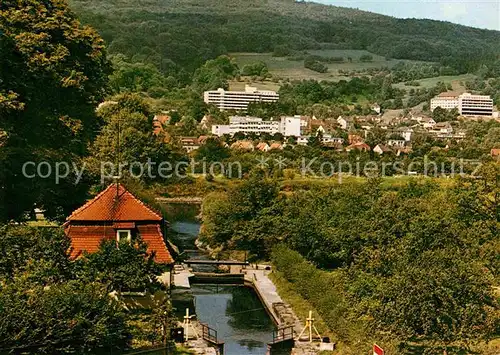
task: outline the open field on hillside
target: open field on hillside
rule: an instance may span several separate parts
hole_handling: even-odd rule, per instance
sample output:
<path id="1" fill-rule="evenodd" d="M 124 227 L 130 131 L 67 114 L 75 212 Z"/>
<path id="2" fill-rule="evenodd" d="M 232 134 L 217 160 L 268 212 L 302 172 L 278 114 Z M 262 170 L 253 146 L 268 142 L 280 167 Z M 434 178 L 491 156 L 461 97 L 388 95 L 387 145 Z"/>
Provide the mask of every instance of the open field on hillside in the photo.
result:
<path id="1" fill-rule="evenodd" d="M 467 81 L 475 79 L 475 74 L 462 74 L 464 75 L 448 76 L 442 76 L 417 80 L 420 84 L 420 86 L 407 86 L 402 83 L 393 84 L 395 87 L 404 89 L 408 91 L 411 89 L 428 88 L 434 87 L 438 82 L 451 83 L 454 91 L 465 92 L 466 88 L 461 84 Z M 278 91 L 281 86 L 279 82 L 275 82 L 268 80 L 263 81 L 259 80 L 253 81 L 249 77 L 245 77 L 238 81 L 234 80 L 229 82 L 230 90 L 244 90 L 245 85 L 249 85 L 254 86 L 261 90 L 269 90 Z M 338 77 L 329 79 L 337 81 L 341 79 L 348 80 L 351 78 L 347 77 Z M 304 72 L 308 71 L 312 73 L 312 75 L 316 74 L 321 75 L 328 75 L 328 73 L 325 74 L 315 73 L 304 68 Z M 323 79 L 319 79 L 311 76 L 310 79 L 325 80 Z M 308 79 L 305 76 L 304 79 Z"/>
<path id="2" fill-rule="evenodd" d="M 316 55 L 324 57 L 343 57 L 346 61 L 342 63 L 325 63 L 329 70 L 327 73 L 320 73 L 304 68 L 303 60 L 290 60 L 286 57 L 273 57 L 271 53 L 234 53 L 230 54 L 236 61 L 240 67 L 260 61 L 266 63 L 269 69 L 272 74 L 281 78 L 294 80 L 309 79 L 338 81 L 343 79 L 348 81 L 349 77 L 339 75 L 339 70 L 357 70 L 371 68 L 391 67 L 400 62 L 412 62 L 410 61 L 391 59 L 387 60 L 383 57 L 364 50 L 312 50 L 307 52 L 309 55 Z M 366 54 L 371 55 L 374 59 L 370 62 L 360 62 L 359 57 Z M 352 63 L 347 60 L 348 57 L 352 58 Z"/>
<path id="3" fill-rule="evenodd" d="M 401 88 L 408 89 L 408 90 L 412 88 L 416 89 L 421 88 L 427 88 L 434 87 L 438 82 L 451 83 L 453 87 L 453 90 L 461 90 L 465 91 L 465 88 L 459 83 L 475 79 L 475 74 L 462 74 L 464 75 L 448 76 L 442 76 L 436 77 L 417 80 L 420 84 L 420 86 L 406 86 L 402 83 L 394 84 L 395 87 Z"/>
<path id="4" fill-rule="evenodd" d="M 363 50 L 313 50 L 306 52 L 312 55 L 316 55 L 326 57 L 344 57 L 346 62 L 342 63 L 324 63 L 330 70 L 325 73 L 320 73 L 304 68 L 303 60 L 290 60 L 285 57 L 273 57 L 271 53 L 235 53 L 229 54 L 236 60 L 237 64 L 241 67 L 261 61 L 267 64 L 270 72 L 275 78 L 295 80 L 309 79 L 334 81 L 345 80 L 350 80 L 350 77 L 339 74 L 339 70 L 357 70 L 369 68 L 374 68 L 391 67 L 400 62 L 415 62 L 417 61 L 397 60 L 393 59 L 387 60 L 383 57 Z M 402 83 L 394 84 L 395 87 L 402 88 L 407 90 L 421 88 L 427 88 L 434 87 L 439 81 L 452 84 L 453 90 L 462 91 L 466 90 L 460 83 L 476 78 L 473 74 L 462 74 L 464 75 L 446 76 L 442 76 L 417 80 L 421 86 L 407 86 Z M 262 90 L 278 90 L 281 83 L 268 80 L 264 81 L 252 81 L 249 77 L 245 77 L 240 81 L 230 81 L 230 90 L 243 90 L 246 84 L 253 85 Z M 363 62 L 359 61 L 359 57 L 365 54 L 372 55 L 374 61 L 368 62 Z M 349 57 L 353 59 L 352 63 L 347 61 Z"/>

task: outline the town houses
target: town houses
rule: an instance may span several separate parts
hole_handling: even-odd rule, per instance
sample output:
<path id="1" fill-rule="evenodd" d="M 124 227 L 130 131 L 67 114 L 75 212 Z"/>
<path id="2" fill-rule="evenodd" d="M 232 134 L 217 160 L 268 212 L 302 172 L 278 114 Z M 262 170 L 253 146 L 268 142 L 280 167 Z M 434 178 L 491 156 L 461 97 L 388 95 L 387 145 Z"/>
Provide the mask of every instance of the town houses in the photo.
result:
<path id="1" fill-rule="evenodd" d="M 398 155 L 411 153 L 413 144 L 416 138 L 427 137 L 437 141 L 460 141 L 466 137 L 466 130 L 462 128 L 458 120 L 476 119 L 467 114 L 473 105 L 491 105 L 488 97 L 462 93 L 446 92 L 438 95 L 430 101 L 430 110 L 383 110 L 379 104 L 375 103 L 370 104 L 370 113 L 366 115 L 344 114 L 330 117 L 320 112 L 316 114 L 287 115 L 265 118 L 247 114 L 248 104 L 257 102 L 265 105 L 279 100 L 279 96 L 276 92 L 262 91 L 247 85 L 243 92 L 219 90 L 205 93 L 204 98 L 207 104 L 214 105 L 220 110 L 220 114 L 206 114 L 197 124 L 197 135 L 188 136 L 182 135 L 167 138 L 177 143 L 189 154 L 194 154 L 211 137 L 230 150 L 269 153 L 300 146 L 317 145 L 339 152 L 372 152 L 377 155 L 392 154 Z M 164 111 L 154 117 L 154 132 L 160 132 L 164 127 L 172 125 L 168 111 Z M 439 114 L 438 108 L 450 113 L 446 116 L 433 117 Z M 182 125 L 182 122 L 175 122 L 174 126 Z M 452 112 L 458 112 L 454 117 Z"/>
<path id="2" fill-rule="evenodd" d="M 436 122 L 433 118 L 420 113 L 415 115 L 411 113 L 406 117 L 397 117 L 390 119 L 383 116 L 340 116 L 336 118 L 319 119 L 313 116 L 300 115 L 290 116 L 283 116 L 276 119 L 267 119 L 251 116 L 228 116 L 229 124 L 221 124 L 211 116 L 206 116 L 199 122 L 199 129 L 207 133 L 197 136 L 182 136 L 175 138 L 187 153 L 193 153 L 210 137 L 220 141 L 228 148 L 238 150 L 268 152 L 298 145 L 308 145 L 313 141 L 312 137 L 317 137 L 321 145 L 326 149 L 333 149 L 337 151 L 375 151 L 375 146 L 370 147 L 365 145 L 368 137 L 376 131 L 383 131 L 386 138 L 378 144 L 377 154 L 385 154 L 390 150 L 397 154 L 406 154 L 411 152 L 412 143 L 416 136 L 429 136 L 434 139 L 443 140 L 449 139 L 460 140 L 465 138 L 467 133 L 462 129 L 456 128 L 453 122 Z M 161 129 L 162 123 L 168 125 L 168 118 L 158 116 L 155 120 L 155 132 Z"/>

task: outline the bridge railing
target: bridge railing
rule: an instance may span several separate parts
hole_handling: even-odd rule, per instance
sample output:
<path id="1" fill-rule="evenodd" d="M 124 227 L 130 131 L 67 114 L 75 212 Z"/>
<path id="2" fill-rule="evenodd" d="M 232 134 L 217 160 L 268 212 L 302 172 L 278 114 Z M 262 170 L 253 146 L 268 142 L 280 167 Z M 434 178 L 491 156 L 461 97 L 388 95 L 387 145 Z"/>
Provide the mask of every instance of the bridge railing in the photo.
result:
<path id="1" fill-rule="evenodd" d="M 286 326 L 288 327 L 277 328 L 279 329 L 273 331 L 273 343 L 283 342 L 282 341 L 294 339 L 294 327 L 292 326 Z"/>
<path id="2" fill-rule="evenodd" d="M 208 324 L 202 323 L 201 322 L 202 332 L 202 338 L 207 341 L 214 344 L 220 344 L 217 334 L 217 330 L 214 329 L 209 327 Z"/>
<path id="3" fill-rule="evenodd" d="M 250 264 L 249 262 L 245 261 L 223 260 L 213 260 L 193 259 L 188 259 L 183 261 L 183 263 L 189 265 L 187 266 L 194 265 L 221 265 L 232 266 L 230 265 L 239 266 L 249 266 Z"/>

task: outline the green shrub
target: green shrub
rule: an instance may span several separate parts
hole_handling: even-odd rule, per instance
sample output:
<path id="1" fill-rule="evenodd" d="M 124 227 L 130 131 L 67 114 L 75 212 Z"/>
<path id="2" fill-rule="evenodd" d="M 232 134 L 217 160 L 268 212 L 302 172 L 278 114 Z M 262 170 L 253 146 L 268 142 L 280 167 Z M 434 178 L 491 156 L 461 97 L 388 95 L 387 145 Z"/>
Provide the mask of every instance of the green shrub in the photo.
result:
<path id="1" fill-rule="evenodd" d="M 273 56 L 276 57 L 284 57 L 289 55 L 290 53 L 291 55 L 291 51 L 288 47 L 284 45 L 278 45 L 274 47 Z"/>
<path id="2" fill-rule="evenodd" d="M 361 55 L 359 59 L 362 62 L 369 62 L 373 61 L 373 56 L 368 54 L 363 54 L 365 55 Z"/>
<path id="3" fill-rule="evenodd" d="M 348 316 L 347 307 L 342 293 L 339 289 L 340 285 L 333 274 L 318 269 L 312 264 L 306 261 L 298 252 L 294 251 L 283 245 L 278 245 L 271 254 L 271 259 L 273 264 L 277 271 L 281 272 L 286 279 L 295 286 L 295 291 L 312 304 L 323 318 L 328 327 L 341 339 L 349 339 L 349 335 L 350 331 L 347 320 Z M 355 321 L 351 320 L 353 327 L 357 326 Z"/>
<path id="4" fill-rule="evenodd" d="M 321 73 L 325 73 L 328 71 L 328 67 L 326 66 L 318 60 L 313 56 L 308 56 L 304 61 L 304 67 L 317 72 Z"/>
<path id="5" fill-rule="evenodd" d="M 127 348 L 130 340 L 130 332 L 120 305 L 108 296 L 107 290 L 97 283 L 87 284 L 76 281 L 60 284 L 56 284 L 49 287 L 37 286 L 20 279 L 5 286 L 0 286 L 0 310 L 2 321 L 0 325 L 0 348 L 6 349 L 11 348 L 16 352 L 43 354 L 103 354 L 118 353 Z"/>

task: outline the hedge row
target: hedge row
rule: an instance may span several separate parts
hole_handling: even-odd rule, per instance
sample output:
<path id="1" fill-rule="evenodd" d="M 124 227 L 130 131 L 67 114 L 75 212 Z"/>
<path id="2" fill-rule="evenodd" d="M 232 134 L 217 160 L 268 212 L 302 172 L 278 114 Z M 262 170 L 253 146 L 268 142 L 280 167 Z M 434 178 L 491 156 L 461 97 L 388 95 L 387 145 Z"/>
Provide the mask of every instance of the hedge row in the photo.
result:
<path id="1" fill-rule="evenodd" d="M 347 341 L 352 338 L 354 332 L 359 333 L 361 324 L 352 320 L 348 320 L 349 316 L 348 306 L 343 294 L 340 283 L 336 279 L 335 275 L 318 269 L 313 265 L 307 261 L 297 252 L 290 249 L 283 245 L 275 247 L 271 255 L 271 259 L 275 269 L 281 273 L 293 286 L 295 291 L 311 303 L 330 329 L 342 340 Z"/>

